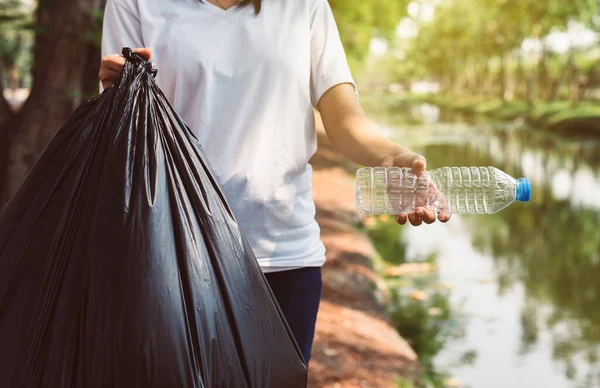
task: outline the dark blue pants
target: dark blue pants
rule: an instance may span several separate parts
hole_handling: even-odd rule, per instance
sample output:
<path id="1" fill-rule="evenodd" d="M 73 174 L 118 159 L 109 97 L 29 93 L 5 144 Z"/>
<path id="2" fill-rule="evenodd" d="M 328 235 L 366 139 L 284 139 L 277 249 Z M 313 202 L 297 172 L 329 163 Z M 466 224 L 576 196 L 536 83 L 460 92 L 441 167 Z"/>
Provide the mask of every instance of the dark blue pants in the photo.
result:
<path id="1" fill-rule="evenodd" d="M 321 278 L 321 267 L 307 267 L 299 269 L 265 274 L 270 286 L 273 291 L 284 314 L 296 341 L 299 346 L 307 365 L 311 357 L 311 349 L 314 337 L 317 314 L 321 296 L 322 285 Z"/>

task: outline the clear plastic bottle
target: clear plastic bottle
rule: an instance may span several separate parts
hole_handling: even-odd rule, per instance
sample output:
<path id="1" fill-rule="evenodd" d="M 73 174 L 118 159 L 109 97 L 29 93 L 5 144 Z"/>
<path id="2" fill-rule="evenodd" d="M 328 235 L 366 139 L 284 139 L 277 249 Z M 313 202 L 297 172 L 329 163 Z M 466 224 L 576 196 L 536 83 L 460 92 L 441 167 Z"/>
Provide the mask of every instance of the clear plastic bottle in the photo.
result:
<path id="1" fill-rule="evenodd" d="M 429 171 L 416 177 L 409 168 L 387 167 L 359 168 L 356 178 L 356 201 L 358 212 L 366 214 L 396 214 L 409 213 L 417 207 L 433 208 L 438 214 L 444 212 L 458 214 L 491 214 L 500 211 L 515 201 L 530 201 L 531 189 L 529 180 L 525 178 L 515 179 L 497 168 L 491 167 L 445 167 Z"/>

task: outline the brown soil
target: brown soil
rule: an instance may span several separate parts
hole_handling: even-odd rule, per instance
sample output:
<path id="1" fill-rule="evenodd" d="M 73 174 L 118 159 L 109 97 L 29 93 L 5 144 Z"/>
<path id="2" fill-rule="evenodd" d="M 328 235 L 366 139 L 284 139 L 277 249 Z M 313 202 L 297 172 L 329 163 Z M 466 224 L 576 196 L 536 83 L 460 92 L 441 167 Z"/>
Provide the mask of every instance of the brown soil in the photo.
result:
<path id="1" fill-rule="evenodd" d="M 317 206 L 317 219 L 321 227 L 321 237 L 327 248 L 327 262 L 323 268 L 323 299 L 320 307 L 313 353 L 309 371 L 309 388 L 397 387 L 398 377 L 418 376 L 419 368 L 417 358 L 413 350 L 398 334 L 387 320 L 384 307 L 388 292 L 382 279 L 373 269 L 371 259 L 376 253 L 369 239 L 352 225 L 361 221 L 355 210 L 354 177 L 343 168 L 344 158 L 334 150 L 324 133 L 319 129 L 319 145 L 317 153 L 310 162 L 314 168 L 313 181 L 314 198 Z"/>

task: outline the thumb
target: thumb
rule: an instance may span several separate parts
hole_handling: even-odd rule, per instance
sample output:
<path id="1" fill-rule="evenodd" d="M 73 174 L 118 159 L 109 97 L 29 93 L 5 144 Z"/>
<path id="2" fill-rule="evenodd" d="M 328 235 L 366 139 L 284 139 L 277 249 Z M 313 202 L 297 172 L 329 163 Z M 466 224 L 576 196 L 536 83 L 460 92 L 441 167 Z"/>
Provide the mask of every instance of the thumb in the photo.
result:
<path id="1" fill-rule="evenodd" d="M 151 59 L 152 51 L 150 48 L 137 48 L 132 51 L 134 52 L 145 58 L 147 60 Z"/>
<path id="2" fill-rule="evenodd" d="M 397 167 L 409 167 L 415 175 L 425 172 L 426 168 L 426 159 L 422 155 L 412 152 L 406 152 L 399 155 L 394 158 L 394 165 Z"/>

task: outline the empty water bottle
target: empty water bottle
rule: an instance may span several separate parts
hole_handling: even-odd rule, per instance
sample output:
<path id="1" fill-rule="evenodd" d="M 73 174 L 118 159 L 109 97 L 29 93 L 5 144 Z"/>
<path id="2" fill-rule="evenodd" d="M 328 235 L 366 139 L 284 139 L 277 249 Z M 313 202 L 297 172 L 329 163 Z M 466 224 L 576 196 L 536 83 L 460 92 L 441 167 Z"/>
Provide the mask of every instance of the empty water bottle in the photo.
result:
<path id="1" fill-rule="evenodd" d="M 515 201 L 530 201 L 531 189 L 529 180 L 525 178 L 515 179 L 499 169 L 492 167 L 445 167 L 429 171 L 417 176 L 408 168 L 388 167 L 360 168 L 357 173 L 356 200 L 358 212 L 368 214 L 398 214 L 409 213 L 419 206 L 432 209 L 439 213 L 472 214 L 491 214 L 500 211 Z"/>

